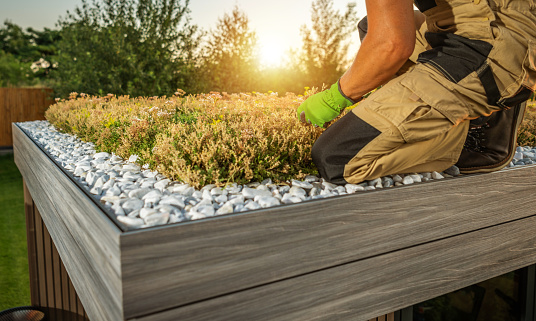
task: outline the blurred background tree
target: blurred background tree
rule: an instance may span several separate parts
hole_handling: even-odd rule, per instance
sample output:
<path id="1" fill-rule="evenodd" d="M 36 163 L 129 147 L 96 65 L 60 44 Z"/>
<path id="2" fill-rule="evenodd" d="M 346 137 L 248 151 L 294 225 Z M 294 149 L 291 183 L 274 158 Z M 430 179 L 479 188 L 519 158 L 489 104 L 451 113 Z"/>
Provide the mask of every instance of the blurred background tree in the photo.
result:
<path id="1" fill-rule="evenodd" d="M 55 89 L 60 96 L 68 95 L 72 91 L 90 94 L 104 95 L 108 93 L 137 96 L 172 95 L 179 87 L 189 91 L 195 91 L 195 82 L 191 81 L 195 72 L 194 64 L 201 34 L 197 26 L 190 23 L 188 0 L 112 0 L 94 1 L 90 4 L 87 0 L 82 0 L 82 6 L 77 8 L 74 13 L 68 13 L 67 17 L 59 22 L 62 38 L 58 45 L 58 68 L 54 74 L 56 82 Z"/>
<path id="2" fill-rule="evenodd" d="M 0 31 L 0 86 L 46 86 L 54 88 L 56 97 L 67 97 L 72 92 L 100 95 L 111 93 L 119 95 L 141 96 L 172 95 L 178 87 L 188 94 L 213 91 L 232 92 L 272 91 L 281 93 L 290 92 L 302 94 L 305 87 L 330 85 L 338 79 L 349 65 L 348 47 L 350 34 L 356 30 L 357 19 L 354 4 L 349 4 L 345 12 L 341 13 L 333 8 L 333 0 L 313 0 L 311 10 L 311 23 L 301 27 L 303 44 L 299 47 L 290 49 L 284 59 L 276 66 L 261 66 L 259 45 L 255 31 L 251 29 L 247 15 L 237 6 L 217 20 L 215 29 L 205 32 L 190 21 L 189 0 L 81 0 L 81 5 L 58 21 L 57 30 L 46 29 L 39 31 L 29 28 L 25 30 L 7 20 Z"/>
<path id="3" fill-rule="evenodd" d="M 336 82 L 346 70 L 349 66 L 350 60 L 348 56 L 349 41 L 349 37 L 357 28 L 358 17 L 355 8 L 355 3 L 349 3 L 346 12 L 343 14 L 333 8 L 333 0 L 315 0 L 312 4 L 311 27 L 303 26 L 301 30 L 303 44 L 300 52 L 298 52 L 300 64 L 310 85 L 320 88 L 324 85 L 328 86 Z"/>
<path id="4" fill-rule="evenodd" d="M 8 21 L 6 21 L 0 31 L 0 75 L 0 86 L 6 87 L 23 86 L 47 86 L 49 73 L 56 67 L 52 60 L 56 52 L 56 44 L 60 37 L 59 31 L 46 28 L 42 31 L 37 31 L 31 28 L 24 30 L 20 27 Z"/>
<path id="5" fill-rule="evenodd" d="M 249 28 L 249 21 L 247 15 L 236 6 L 235 6 L 230 14 L 225 13 L 222 18 L 219 18 L 215 29 L 210 32 L 208 40 L 204 47 L 203 72 L 206 87 L 205 91 L 242 92 L 254 90 L 258 82 L 259 73 L 258 66 L 258 50 L 256 33 Z"/>

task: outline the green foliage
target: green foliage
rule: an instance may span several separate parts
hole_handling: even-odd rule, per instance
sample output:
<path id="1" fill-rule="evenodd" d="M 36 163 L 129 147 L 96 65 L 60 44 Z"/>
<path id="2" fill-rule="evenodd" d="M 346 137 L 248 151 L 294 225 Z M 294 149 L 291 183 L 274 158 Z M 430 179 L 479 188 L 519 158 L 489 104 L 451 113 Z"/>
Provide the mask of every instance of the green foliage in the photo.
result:
<path id="1" fill-rule="evenodd" d="M 322 129 L 302 125 L 296 120 L 295 111 L 304 98 L 291 95 L 280 97 L 274 93 L 264 94 L 224 94 L 214 93 L 182 97 L 180 91 L 176 97 L 150 98 L 133 99 L 126 96 L 118 97 L 109 96 L 102 98 L 84 96 L 53 105 L 46 113 L 46 118 L 60 130 L 73 134 L 85 141 L 94 142 L 99 150 L 114 153 L 126 159 L 136 153 L 140 165 L 147 165 L 170 178 L 188 183 L 197 187 L 212 183 L 223 185 L 230 182 L 244 183 L 269 178 L 279 182 L 294 178 L 303 178 L 305 174 L 316 173 L 316 169 L 311 159 L 311 148 Z"/>
<path id="2" fill-rule="evenodd" d="M 518 132 L 517 142 L 519 146 L 536 146 L 536 106 L 534 105 L 534 101 L 529 101 L 526 110 L 525 116 L 523 121 Z"/>
<path id="3" fill-rule="evenodd" d="M 108 93 L 137 96 L 172 95 L 176 88 L 182 88 L 188 91 L 195 91 L 195 69 L 194 62 L 201 35 L 197 26 L 190 24 L 188 4 L 190 0 L 110 0 L 94 1 L 90 4 L 87 0 L 82 0 L 82 5 L 60 22 L 62 39 L 58 44 L 58 61 L 59 67 L 55 75 L 58 82 L 56 90 L 59 95 L 65 97 L 71 92 L 84 92 L 89 94 L 104 95 Z"/>
<path id="4" fill-rule="evenodd" d="M 342 74 L 347 66 L 348 62 L 347 54 L 349 44 L 347 41 L 348 36 L 356 29 L 356 25 L 358 21 L 355 10 L 355 3 L 349 3 L 346 12 L 343 14 L 333 9 L 333 0 L 315 0 L 312 4 L 312 25 L 311 29 L 304 25 L 301 30 L 302 35 L 303 45 L 300 55 L 301 65 L 304 69 L 306 78 L 309 82 L 308 86 L 314 86 L 322 89 L 323 84 L 330 85 L 334 83 Z"/>
<path id="5" fill-rule="evenodd" d="M 3 75 L 0 78 L 0 87 L 4 87 L 25 86 L 32 85 L 34 81 L 31 76 L 30 65 L 23 63 L 18 60 L 11 54 L 0 51 L 0 75 Z"/>
<path id="6" fill-rule="evenodd" d="M 210 39 L 205 47 L 204 72 L 207 90 L 233 92 L 244 92 L 253 90 L 259 76 L 258 68 L 257 47 L 257 37 L 255 32 L 249 29 L 249 21 L 245 13 L 235 6 L 231 14 L 224 14 L 223 18 L 219 19 L 215 30 L 210 33 Z"/>
<path id="7" fill-rule="evenodd" d="M 29 28 L 25 31 L 20 27 L 8 21 L 6 21 L 0 31 L 0 73 L 2 77 L 0 80 L 0 86 L 21 86 L 48 85 L 48 74 L 57 66 L 52 58 L 56 51 L 55 44 L 59 39 L 59 32 L 45 28 L 44 31 L 39 31 Z"/>

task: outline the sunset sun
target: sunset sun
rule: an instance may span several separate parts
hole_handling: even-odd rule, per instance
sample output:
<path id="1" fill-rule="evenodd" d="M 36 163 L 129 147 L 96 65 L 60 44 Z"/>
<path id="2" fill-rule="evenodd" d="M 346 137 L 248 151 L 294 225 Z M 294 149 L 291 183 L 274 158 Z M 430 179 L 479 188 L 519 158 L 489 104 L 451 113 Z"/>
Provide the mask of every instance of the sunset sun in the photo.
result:
<path id="1" fill-rule="evenodd" d="M 281 65 L 284 57 L 284 50 L 283 46 L 275 41 L 267 41 L 261 43 L 260 48 L 260 62 L 262 67 L 277 67 Z"/>

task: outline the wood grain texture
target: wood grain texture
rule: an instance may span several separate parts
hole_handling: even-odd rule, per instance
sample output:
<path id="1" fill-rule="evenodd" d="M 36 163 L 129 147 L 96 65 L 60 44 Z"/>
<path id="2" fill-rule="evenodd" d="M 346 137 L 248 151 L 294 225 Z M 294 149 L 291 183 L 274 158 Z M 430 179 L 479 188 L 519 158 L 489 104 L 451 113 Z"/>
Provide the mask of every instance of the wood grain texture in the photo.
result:
<path id="1" fill-rule="evenodd" d="M 121 296 L 122 298 L 119 244 L 119 230 L 88 197 L 80 198 L 80 190 L 47 157 L 18 127 L 14 126 L 14 142 L 15 161 L 27 184 L 29 190 L 38 208 L 70 276 L 74 286 L 90 318 L 96 320 L 122 320 L 122 314 Z M 55 300 L 54 296 L 47 299 Z"/>
<path id="2" fill-rule="evenodd" d="M 532 264 L 536 262 L 536 217 L 523 219 L 440 240 L 340 266 L 228 295 L 137 319 L 141 321 L 186 320 L 294 320 L 367 320 L 390 311 L 396 310 Z"/>
<path id="3" fill-rule="evenodd" d="M 12 146 L 12 122 L 18 122 L 34 120 L 44 120 L 44 114 L 46 110 L 54 101 L 51 96 L 53 92 L 52 89 L 46 88 L 0 88 L 0 147 Z"/>
<path id="4" fill-rule="evenodd" d="M 529 216 L 534 214 L 534 194 L 536 166 L 482 175 L 476 175 L 367 193 L 337 197 L 313 202 L 284 206 L 243 214 L 238 214 L 176 225 L 124 233 L 121 237 L 125 317 L 130 318 L 158 311 L 163 308 L 171 308 L 292 277 L 379 255 Z"/>

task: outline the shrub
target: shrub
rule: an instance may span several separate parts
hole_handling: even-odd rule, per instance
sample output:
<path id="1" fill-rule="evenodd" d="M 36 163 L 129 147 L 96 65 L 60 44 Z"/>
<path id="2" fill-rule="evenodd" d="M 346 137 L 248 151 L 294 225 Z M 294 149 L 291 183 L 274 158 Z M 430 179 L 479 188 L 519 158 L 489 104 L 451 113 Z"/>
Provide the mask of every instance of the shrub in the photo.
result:
<path id="1" fill-rule="evenodd" d="M 315 174 L 316 170 L 310 155 L 312 145 L 321 133 L 321 129 L 302 125 L 296 119 L 296 109 L 303 98 L 290 93 L 280 98 L 276 93 L 224 94 L 213 93 L 194 96 L 157 97 L 132 99 L 127 96 L 116 97 L 112 95 L 101 98 L 72 94 L 69 100 L 60 101 L 46 112 L 46 118 L 61 131 L 76 135 L 82 140 L 94 142 L 99 150 L 114 153 L 124 158 L 138 154 L 138 162 L 175 180 L 186 182 L 197 188 L 211 183 L 222 185 L 232 182 L 241 183 L 270 178 L 279 183 L 292 178 L 302 178 L 307 174 Z"/>
<path id="2" fill-rule="evenodd" d="M 533 101 L 529 101 L 526 109 L 526 113 L 523 121 L 519 129 L 517 141 L 519 146 L 536 146 L 536 107 Z"/>

